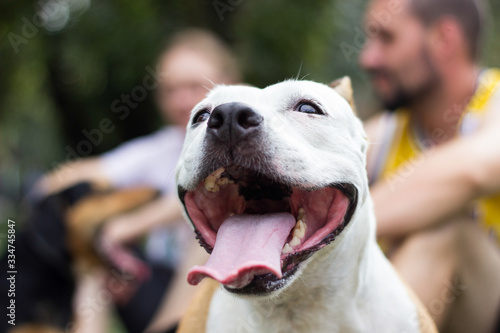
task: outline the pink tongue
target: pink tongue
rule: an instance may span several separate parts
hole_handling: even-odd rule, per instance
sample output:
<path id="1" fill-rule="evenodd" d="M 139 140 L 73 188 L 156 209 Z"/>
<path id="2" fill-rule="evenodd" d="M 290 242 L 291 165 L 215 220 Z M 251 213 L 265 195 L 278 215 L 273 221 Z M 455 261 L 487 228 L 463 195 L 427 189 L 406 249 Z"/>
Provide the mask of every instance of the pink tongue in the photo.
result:
<path id="1" fill-rule="evenodd" d="M 291 230 L 295 224 L 295 217 L 288 213 L 273 213 L 261 215 L 234 215 L 223 222 L 218 231 L 215 245 L 211 255 L 205 266 L 194 266 L 188 273 L 188 283 L 196 285 L 204 278 L 208 276 L 232 288 L 241 288 L 249 284 L 255 276 L 267 273 L 272 273 L 278 277 L 282 277 L 280 261 L 281 251 Z"/>

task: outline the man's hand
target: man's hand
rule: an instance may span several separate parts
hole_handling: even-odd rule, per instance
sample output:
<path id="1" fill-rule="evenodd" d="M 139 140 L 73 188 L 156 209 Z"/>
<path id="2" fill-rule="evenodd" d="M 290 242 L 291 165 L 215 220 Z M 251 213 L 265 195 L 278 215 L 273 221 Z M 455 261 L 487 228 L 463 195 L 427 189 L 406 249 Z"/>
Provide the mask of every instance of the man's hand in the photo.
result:
<path id="1" fill-rule="evenodd" d="M 108 221 L 107 221 L 103 227 L 102 232 L 103 241 L 112 243 L 113 244 L 124 244 L 133 242 L 139 239 L 142 235 L 148 231 L 143 229 L 140 225 L 141 223 L 134 218 L 133 214 L 123 214 L 112 218 Z"/>
<path id="2" fill-rule="evenodd" d="M 117 244 L 129 243 L 136 240 L 145 235 L 158 226 L 164 226 L 179 222 L 183 219 L 182 214 L 182 209 L 181 204 L 177 197 L 173 195 L 163 196 L 133 211 L 113 217 L 107 222 L 103 228 L 103 236 L 105 240 Z"/>

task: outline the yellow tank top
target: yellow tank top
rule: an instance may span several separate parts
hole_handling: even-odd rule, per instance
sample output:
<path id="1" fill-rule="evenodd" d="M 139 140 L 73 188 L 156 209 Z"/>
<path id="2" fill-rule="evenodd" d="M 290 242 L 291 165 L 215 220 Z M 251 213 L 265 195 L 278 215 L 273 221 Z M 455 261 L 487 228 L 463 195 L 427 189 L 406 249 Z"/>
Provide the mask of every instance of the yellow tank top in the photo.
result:
<path id="1" fill-rule="evenodd" d="M 403 108 L 393 113 L 386 115 L 388 121 L 393 123 L 392 129 L 389 129 L 388 134 L 390 136 L 385 138 L 386 150 L 381 149 L 376 159 L 381 161 L 374 163 L 379 165 L 376 170 L 372 170 L 372 180 L 381 179 L 397 182 L 399 177 L 404 177 L 405 172 L 411 172 L 412 168 L 418 165 L 421 154 L 425 152 L 425 148 L 420 144 L 415 137 L 415 133 L 409 125 L 409 112 Z M 478 86 L 474 95 L 465 110 L 460 121 L 458 131 L 458 135 L 468 135 L 474 132 L 480 125 L 485 115 L 490 98 L 498 86 L 500 86 L 500 70 L 494 69 L 489 69 L 484 71 L 479 77 Z M 477 218 L 487 232 L 492 234 L 500 245 L 500 192 L 499 194 L 489 197 L 484 197 L 477 200 Z"/>

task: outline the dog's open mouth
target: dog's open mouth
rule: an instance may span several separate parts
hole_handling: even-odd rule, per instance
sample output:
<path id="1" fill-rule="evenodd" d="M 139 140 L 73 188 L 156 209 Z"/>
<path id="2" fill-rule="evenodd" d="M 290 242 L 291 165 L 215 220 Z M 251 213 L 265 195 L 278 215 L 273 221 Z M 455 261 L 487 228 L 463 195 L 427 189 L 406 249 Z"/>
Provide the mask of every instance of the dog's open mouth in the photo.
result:
<path id="1" fill-rule="evenodd" d="M 349 221 L 354 211 L 357 199 L 355 186 L 348 184 L 337 184 L 317 189 L 307 189 L 295 187 L 274 180 L 261 174 L 234 165 L 218 169 L 207 177 L 194 191 L 181 191 L 180 196 L 193 223 L 200 242 L 211 255 L 206 265 L 194 267 L 188 274 L 188 283 L 195 285 L 208 276 L 220 282 L 229 290 L 236 293 L 262 293 L 281 288 L 289 277 L 295 273 L 300 263 L 306 259 L 313 253 L 333 241 Z"/>

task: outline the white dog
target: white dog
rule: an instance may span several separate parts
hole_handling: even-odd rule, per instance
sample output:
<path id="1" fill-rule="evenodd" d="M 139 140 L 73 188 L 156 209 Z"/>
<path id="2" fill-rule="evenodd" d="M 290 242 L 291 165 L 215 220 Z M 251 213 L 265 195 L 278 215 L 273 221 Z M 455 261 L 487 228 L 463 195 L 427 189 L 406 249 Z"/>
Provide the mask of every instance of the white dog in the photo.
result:
<path id="1" fill-rule="evenodd" d="M 261 89 L 244 86 L 218 86 L 193 109 L 177 173 L 177 179 L 180 198 L 201 244 L 211 255 L 206 265 L 194 267 L 188 275 L 188 283 L 197 284 L 206 276 L 220 282 L 206 281 L 206 286 L 181 323 L 179 332 L 385 332 L 435 332 L 435 327 L 430 318 L 404 285 L 377 245 L 375 239 L 375 219 L 365 171 L 365 155 L 367 144 L 362 125 L 352 110 L 352 92 L 349 78 L 344 78 L 329 86 L 307 81 L 286 81 Z"/>

